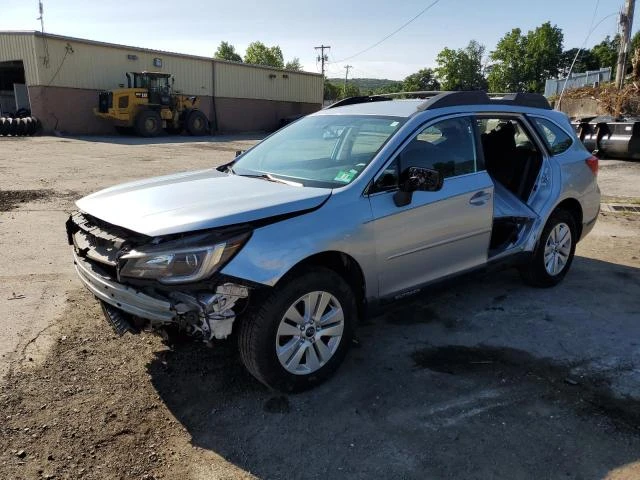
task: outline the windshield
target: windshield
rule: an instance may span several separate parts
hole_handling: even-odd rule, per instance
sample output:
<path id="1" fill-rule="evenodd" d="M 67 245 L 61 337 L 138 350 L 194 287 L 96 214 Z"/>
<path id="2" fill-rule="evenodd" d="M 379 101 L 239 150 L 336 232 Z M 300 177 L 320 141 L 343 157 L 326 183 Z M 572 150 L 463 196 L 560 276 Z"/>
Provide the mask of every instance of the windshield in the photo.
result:
<path id="1" fill-rule="evenodd" d="M 232 165 L 233 172 L 239 175 L 270 175 L 298 182 L 305 186 L 328 188 L 340 187 L 351 183 L 371 161 L 384 144 L 399 128 L 405 119 L 398 117 L 323 115 L 306 117 L 277 132 L 247 152 Z"/>

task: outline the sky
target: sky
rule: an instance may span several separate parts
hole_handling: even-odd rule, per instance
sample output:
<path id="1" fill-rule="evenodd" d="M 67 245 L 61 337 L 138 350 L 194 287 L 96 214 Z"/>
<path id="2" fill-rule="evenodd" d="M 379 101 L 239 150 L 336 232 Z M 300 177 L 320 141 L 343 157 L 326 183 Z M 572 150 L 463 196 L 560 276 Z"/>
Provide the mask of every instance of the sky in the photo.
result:
<path id="1" fill-rule="evenodd" d="M 319 73 L 318 52 L 313 48 L 322 44 L 330 46 L 327 77 L 344 77 L 346 64 L 353 66 L 348 76 L 400 79 L 425 67 L 434 67 L 437 54 L 444 48 L 463 48 L 472 38 L 484 45 L 488 54 L 504 34 L 517 26 L 526 32 L 547 21 L 563 29 L 565 49 L 582 46 L 589 31 L 589 26 L 622 9 L 623 0 L 442 0 L 409 25 L 376 47 L 345 62 L 341 61 L 371 46 L 401 26 L 434 1 L 432 0 L 326 0 L 315 2 L 300 0 L 235 0 L 231 1 L 183 0 L 179 1 L 157 0 L 43 0 L 45 32 L 101 41 L 211 57 L 221 41 L 231 42 L 242 56 L 251 41 L 261 41 L 269 46 L 280 45 L 286 61 L 298 56 L 305 70 Z M 1 0 L 0 30 L 39 30 L 38 0 Z M 587 43 L 588 47 L 617 32 L 617 15 L 613 15 L 594 29 Z M 635 12 L 634 27 L 640 27 L 640 4 Z"/>

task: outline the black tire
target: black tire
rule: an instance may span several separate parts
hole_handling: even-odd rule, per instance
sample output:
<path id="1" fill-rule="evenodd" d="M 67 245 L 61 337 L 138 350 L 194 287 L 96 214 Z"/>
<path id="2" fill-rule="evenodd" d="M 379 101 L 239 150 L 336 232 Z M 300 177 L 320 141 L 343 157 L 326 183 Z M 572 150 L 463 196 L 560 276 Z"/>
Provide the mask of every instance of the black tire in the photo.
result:
<path id="1" fill-rule="evenodd" d="M 208 131 L 208 121 L 205 115 L 201 111 L 197 110 L 194 110 L 189 113 L 187 117 L 185 126 L 186 130 L 190 135 L 195 136 L 201 136 L 205 135 Z"/>
<path id="2" fill-rule="evenodd" d="M 563 280 L 570 268 L 573 260 L 576 246 L 577 234 L 576 221 L 570 212 L 561 209 L 552 213 L 547 222 L 543 230 L 537 246 L 531 259 L 527 265 L 520 267 L 519 271 L 525 283 L 535 287 L 546 288 L 555 286 Z M 571 240 L 570 252 L 563 268 L 558 273 L 554 275 L 547 271 L 545 264 L 545 251 L 551 232 L 560 224 L 566 224 L 569 228 Z"/>
<path id="3" fill-rule="evenodd" d="M 24 120 L 26 120 L 26 128 L 25 135 L 27 136 L 31 136 L 35 130 L 35 119 L 32 117 L 28 117 Z"/>
<path id="4" fill-rule="evenodd" d="M 135 127 L 136 131 L 140 136 L 147 137 L 156 137 L 163 131 L 161 115 L 157 111 L 151 110 L 144 110 L 136 116 Z"/>
<path id="5" fill-rule="evenodd" d="M 240 356 L 245 366 L 254 377 L 268 387 L 285 392 L 301 391 L 317 385 L 327 379 L 341 364 L 351 343 L 357 316 L 357 308 L 352 290 L 342 277 L 333 271 L 322 267 L 300 271 L 288 277 L 257 301 L 255 305 L 240 319 L 238 337 Z M 312 374 L 294 374 L 286 370 L 279 360 L 276 353 L 277 332 L 285 312 L 299 299 L 306 294 L 315 291 L 327 292 L 336 298 L 342 308 L 344 316 L 344 329 L 336 350 L 327 362 Z"/>
<path id="6" fill-rule="evenodd" d="M 25 121 L 26 120 L 21 118 L 17 118 L 13 121 L 17 122 L 16 133 L 17 136 L 24 136 L 26 132 L 26 128 L 27 126 Z"/>
<path id="7" fill-rule="evenodd" d="M 26 117 L 22 119 L 22 120 L 24 124 L 24 130 L 23 135 L 26 136 L 32 135 L 31 134 L 33 127 L 33 121 L 31 117 Z"/>
<path id="8" fill-rule="evenodd" d="M 42 125 L 40 121 L 37 117 L 32 117 L 33 123 L 33 133 L 30 135 L 37 135 L 41 133 L 42 129 Z"/>
<path id="9" fill-rule="evenodd" d="M 6 134 L 13 136 L 17 136 L 18 132 L 18 119 L 12 118 L 13 119 L 8 119 L 9 123 L 8 130 L 7 128 L 8 133 Z"/>

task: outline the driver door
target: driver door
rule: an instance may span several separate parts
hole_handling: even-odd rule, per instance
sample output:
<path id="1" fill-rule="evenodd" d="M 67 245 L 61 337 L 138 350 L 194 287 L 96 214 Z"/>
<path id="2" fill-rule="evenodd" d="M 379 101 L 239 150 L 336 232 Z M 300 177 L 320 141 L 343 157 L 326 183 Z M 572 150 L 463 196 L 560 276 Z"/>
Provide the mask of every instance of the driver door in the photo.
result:
<path id="1" fill-rule="evenodd" d="M 380 297 L 399 297 L 404 293 L 411 293 L 421 285 L 486 263 L 493 219 L 493 183 L 484 168 L 475 135 L 474 118 L 470 116 L 454 116 L 429 124 L 409 140 L 376 179 L 369 198 L 373 214 Z M 443 188 L 435 192 L 415 191 L 408 206 L 397 207 L 393 198 L 398 188 L 400 173 L 410 166 L 437 169 L 444 178 Z"/>

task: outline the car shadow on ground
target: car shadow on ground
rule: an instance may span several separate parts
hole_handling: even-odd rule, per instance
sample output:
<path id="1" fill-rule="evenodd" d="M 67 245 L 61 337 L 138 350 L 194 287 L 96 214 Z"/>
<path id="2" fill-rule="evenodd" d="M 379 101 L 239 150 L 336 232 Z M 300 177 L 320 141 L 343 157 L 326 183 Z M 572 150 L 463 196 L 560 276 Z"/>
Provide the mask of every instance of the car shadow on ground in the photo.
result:
<path id="1" fill-rule="evenodd" d="M 220 143 L 238 141 L 258 141 L 264 138 L 267 134 L 260 132 L 255 133 L 249 133 L 229 135 L 209 135 L 203 136 L 175 135 L 166 135 L 150 138 L 140 137 L 132 135 L 111 135 L 89 136 L 65 136 L 64 138 L 96 143 L 107 143 L 132 146 L 141 145 L 183 144 L 198 143 Z"/>
<path id="2" fill-rule="evenodd" d="M 640 461 L 640 407 L 637 376 L 640 304 L 640 269 L 576 256 L 572 270 L 561 286 L 542 290 L 525 287 L 514 270 L 463 277 L 452 285 L 426 291 L 416 298 L 364 323 L 359 330 L 359 338 L 335 377 L 314 390 L 296 395 L 283 395 L 261 386 L 243 369 L 233 342 L 223 342 L 211 349 L 188 342 L 159 353 L 147 368 L 158 394 L 191 435 L 193 445 L 214 451 L 243 469 L 263 478 L 605 478 L 610 471 Z M 636 394 L 624 397 L 625 386 Z"/>

